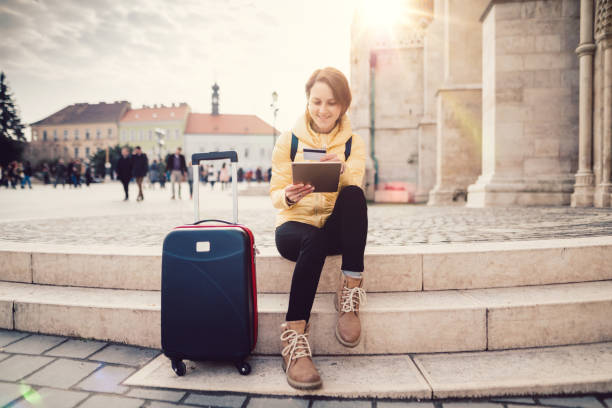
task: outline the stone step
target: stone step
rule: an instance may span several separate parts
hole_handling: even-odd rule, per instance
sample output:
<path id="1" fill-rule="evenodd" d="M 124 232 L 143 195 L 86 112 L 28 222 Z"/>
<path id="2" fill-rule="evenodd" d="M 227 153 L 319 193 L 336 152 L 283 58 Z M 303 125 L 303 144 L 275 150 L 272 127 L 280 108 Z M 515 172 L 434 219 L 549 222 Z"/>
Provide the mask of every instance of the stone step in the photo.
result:
<path id="1" fill-rule="evenodd" d="M 183 377 L 177 377 L 172 370 L 169 359 L 161 355 L 123 382 L 132 386 L 293 396 L 302 395 L 353 398 L 398 398 L 427 399 L 549 395 L 554 394 L 607 393 L 612 391 L 612 343 L 597 343 L 587 345 L 481 352 L 370 356 L 315 356 L 314 360 L 323 380 L 323 387 L 315 391 L 298 391 L 288 385 L 278 356 L 253 356 L 249 360 L 253 370 L 249 376 L 240 376 L 232 364 L 205 362 L 187 362 L 187 374 Z M 535 401 L 527 399 L 520 402 L 533 405 Z"/>
<path id="2" fill-rule="evenodd" d="M 365 265 L 367 289 L 371 292 L 395 292 L 508 287 L 606 280 L 612 278 L 612 236 L 559 240 L 521 241 L 497 243 L 423 245 L 400 247 L 374 247 L 366 249 Z M 0 281 L 7 281 L 66 286 L 143 290 L 160 290 L 161 248 L 148 248 L 120 247 L 78 248 L 39 244 L 20 244 L 2 243 L 0 247 Z M 294 264 L 282 258 L 274 248 L 264 248 L 256 260 L 258 292 L 263 293 L 288 293 Z M 330 256 L 326 261 L 319 287 L 319 293 L 332 293 L 335 289 L 341 264 L 341 256 Z"/>
<path id="3" fill-rule="evenodd" d="M 314 353 L 325 355 L 354 354 L 393 354 L 492 350 L 590 343 L 612 340 L 612 281 L 506 288 L 418 292 L 370 293 L 361 313 L 363 326 L 362 341 L 356 348 L 348 349 L 340 345 L 334 337 L 336 317 L 331 294 L 318 294 L 313 308 L 311 340 Z M 160 292 L 66 287 L 31 284 L 0 282 L 0 324 L 2 328 L 112 341 L 160 348 Z M 277 354 L 279 350 L 279 326 L 284 319 L 289 297 L 284 294 L 260 294 L 258 298 L 259 308 L 259 339 L 256 350 L 257 354 Z"/>

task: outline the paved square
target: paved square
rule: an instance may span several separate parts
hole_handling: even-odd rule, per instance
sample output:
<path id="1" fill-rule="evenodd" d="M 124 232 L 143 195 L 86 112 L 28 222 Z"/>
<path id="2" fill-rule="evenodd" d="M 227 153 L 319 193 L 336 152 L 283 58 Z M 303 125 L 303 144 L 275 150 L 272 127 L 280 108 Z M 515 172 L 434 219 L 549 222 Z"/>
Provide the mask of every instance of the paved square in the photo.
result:
<path id="1" fill-rule="evenodd" d="M 185 392 L 172 391 L 166 390 L 147 389 L 139 388 L 135 388 L 125 395 L 131 397 L 148 399 L 164 401 L 177 402 L 181 400 L 185 396 Z"/>
<path id="2" fill-rule="evenodd" d="M 5 347 L 5 346 L 18 340 L 29 335 L 29 333 L 26 333 L 2 329 L 1 331 L 0 329 L 0 347 Z"/>
<path id="3" fill-rule="evenodd" d="M 377 401 L 377 408 L 435 408 L 434 404 L 430 402 L 415 402 L 409 401 L 411 402 L 385 401 Z"/>
<path id="4" fill-rule="evenodd" d="M 284 399 L 264 398 L 251 398 L 247 406 L 249 408 L 308 408 L 309 404 L 309 401 L 305 399 L 285 398 Z"/>
<path id="5" fill-rule="evenodd" d="M 40 385 L 58 388 L 69 388 L 96 370 L 100 365 L 100 363 L 78 361 L 63 359 L 59 359 L 33 374 L 25 378 L 26 383 L 34 385 Z"/>
<path id="6" fill-rule="evenodd" d="M 144 402 L 143 400 L 128 398 L 117 396 L 94 395 L 90 398 L 86 400 L 83 404 L 79 405 L 79 408 L 140 408 Z"/>
<path id="7" fill-rule="evenodd" d="M 4 407 L 8 403 L 15 400 L 21 396 L 21 389 L 20 384 L 0 382 L 0 406 Z"/>
<path id="8" fill-rule="evenodd" d="M 46 352 L 45 355 L 76 358 L 84 358 L 92 354 L 106 345 L 107 343 L 99 341 L 89 340 L 71 339 Z"/>
<path id="9" fill-rule="evenodd" d="M 315 400 L 313 403 L 312 408 L 371 408 L 371 401 L 353 401 L 347 400 L 343 401 L 333 400 Z"/>
<path id="10" fill-rule="evenodd" d="M 119 385 L 122 381 L 134 372 L 135 370 L 131 368 L 123 367 L 106 366 L 97 371 L 76 386 L 76 388 L 91 391 L 114 393 L 125 393 L 128 389 L 127 387 Z"/>
<path id="11" fill-rule="evenodd" d="M 71 408 L 89 396 L 89 394 L 85 392 L 70 391 L 64 390 L 59 390 L 47 388 L 43 388 L 35 392 L 33 399 L 30 399 L 31 403 L 24 399 L 10 407 L 13 408 L 31 408 L 35 407 L 48 408 Z"/>
<path id="12" fill-rule="evenodd" d="M 27 354 L 40 354 L 48 350 L 66 340 L 64 337 L 41 335 L 33 335 L 16 342 L 4 348 L 4 352 Z"/>
<path id="13" fill-rule="evenodd" d="M 550 405 L 556 405 L 566 407 L 594 408 L 606 408 L 594 397 L 576 397 L 572 398 L 540 398 L 538 399 L 541 404 Z"/>
<path id="14" fill-rule="evenodd" d="M 90 360 L 102 361 L 110 363 L 120 364 L 124 365 L 141 366 L 145 364 L 153 358 L 160 354 L 159 350 L 118 345 L 109 345 L 109 346 L 89 357 Z"/>
<path id="15" fill-rule="evenodd" d="M 246 399 L 246 396 L 233 395 L 219 396 L 213 395 L 191 394 L 185 401 L 186 404 L 203 405 L 219 406 L 235 408 L 240 408 Z"/>
<path id="16" fill-rule="evenodd" d="M 146 407 L 149 408 L 175 408 L 179 405 L 169 403 L 167 402 L 163 402 L 153 401 Z M 181 407 L 185 405 L 180 405 Z"/>
<path id="17" fill-rule="evenodd" d="M 0 380 L 7 381 L 16 381 L 22 378 L 51 362 L 54 358 L 39 356 L 28 356 L 16 355 L 0 362 Z"/>

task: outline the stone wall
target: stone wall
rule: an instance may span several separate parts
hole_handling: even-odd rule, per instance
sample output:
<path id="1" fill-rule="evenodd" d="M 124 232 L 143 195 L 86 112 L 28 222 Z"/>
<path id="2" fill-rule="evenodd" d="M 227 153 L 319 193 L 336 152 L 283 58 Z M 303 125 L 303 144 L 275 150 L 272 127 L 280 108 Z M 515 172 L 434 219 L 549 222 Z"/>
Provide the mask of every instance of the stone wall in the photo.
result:
<path id="1" fill-rule="evenodd" d="M 566 0 L 510 1 L 492 1 L 483 18 L 483 167 L 479 180 L 468 189 L 468 206 L 506 205 L 568 205 L 570 201 L 578 159 L 578 62 L 574 50 L 578 44 L 579 26 L 579 0 Z"/>

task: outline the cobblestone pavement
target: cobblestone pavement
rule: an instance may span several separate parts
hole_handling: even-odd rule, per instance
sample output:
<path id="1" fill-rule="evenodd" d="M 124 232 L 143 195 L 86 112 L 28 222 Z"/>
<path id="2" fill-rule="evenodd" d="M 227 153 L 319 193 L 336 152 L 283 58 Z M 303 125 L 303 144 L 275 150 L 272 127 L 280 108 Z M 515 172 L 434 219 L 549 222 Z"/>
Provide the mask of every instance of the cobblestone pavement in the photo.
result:
<path id="1" fill-rule="evenodd" d="M 193 221 L 193 203 L 187 197 L 185 184 L 182 200 L 169 200 L 170 190 L 145 189 L 145 202 L 121 201 L 121 188 L 116 182 L 77 189 L 54 189 L 50 186 L 37 186 L 32 190 L 0 190 L 3 205 L 0 209 L 0 241 L 78 245 L 160 246 L 164 237 L 173 227 Z M 400 205 L 370 204 L 368 211 L 369 222 L 368 245 L 373 246 L 519 240 L 548 239 L 612 235 L 612 209 L 557 207 L 503 208 L 430 207 L 423 205 Z M 253 229 L 259 247 L 274 246 L 274 221 L 276 211 L 266 195 L 247 195 L 246 186 L 241 186 L 239 221 Z M 231 219 L 231 197 L 229 193 L 204 187 L 201 196 L 201 218 Z"/>
<path id="2" fill-rule="evenodd" d="M 288 407 L 321 408 L 462 408 L 467 405 L 484 408 L 512 408 L 542 406 L 559 407 L 612 408 L 612 394 L 574 396 L 570 397 L 510 398 L 467 400 L 443 400 L 414 402 L 368 399 L 289 398 L 241 394 L 206 393 L 178 390 L 145 388 L 121 385 L 123 381 L 160 354 L 159 350 L 101 342 L 4 330 L 0 330 L 0 406 L 19 408 L 33 407 L 56 408 L 129 408 L 212 407 L 253 408 L 275 408 Z"/>

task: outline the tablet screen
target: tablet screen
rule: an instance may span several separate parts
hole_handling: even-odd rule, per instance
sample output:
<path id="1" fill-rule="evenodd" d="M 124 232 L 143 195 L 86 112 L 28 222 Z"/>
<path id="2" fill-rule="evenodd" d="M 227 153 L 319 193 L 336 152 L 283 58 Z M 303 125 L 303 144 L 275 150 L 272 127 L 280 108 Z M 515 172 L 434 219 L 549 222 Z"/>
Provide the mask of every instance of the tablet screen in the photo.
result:
<path id="1" fill-rule="evenodd" d="M 309 184 L 315 187 L 314 192 L 336 192 L 338 188 L 341 166 L 341 162 L 299 162 L 297 163 L 292 163 L 293 180 L 293 184 Z"/>

